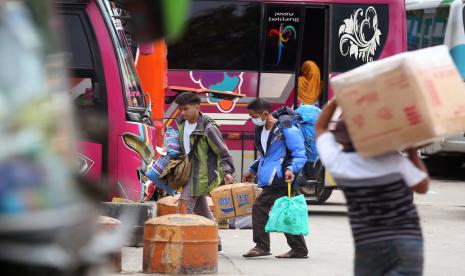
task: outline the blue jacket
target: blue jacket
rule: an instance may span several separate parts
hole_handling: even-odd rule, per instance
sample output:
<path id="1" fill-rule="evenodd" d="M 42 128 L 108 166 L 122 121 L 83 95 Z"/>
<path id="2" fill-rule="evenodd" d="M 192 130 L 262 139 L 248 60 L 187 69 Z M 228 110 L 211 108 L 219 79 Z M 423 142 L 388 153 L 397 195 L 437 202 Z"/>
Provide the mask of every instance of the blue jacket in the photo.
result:
<path id="1" fill-rule="evenodd" d="M 304 138 L 300 130 L 294 126 L 283 127 L 278 123 L 276 123 L 271 130 L 268 140 L 266 153 L 265 155 L 261 143 L 261 134 L 263 126 L 255 128 L 254 142 L 256 147 L 260 153 L 260 157 L 250 166 L 249 171 L 253 173 L 257 176 L 258 187 L 275 186 L 288 186 L 284 179 L 284 171 L 288 168 L 296 175 L 303 167 L 307 160 L 306 151 L 304 143 Z"/>

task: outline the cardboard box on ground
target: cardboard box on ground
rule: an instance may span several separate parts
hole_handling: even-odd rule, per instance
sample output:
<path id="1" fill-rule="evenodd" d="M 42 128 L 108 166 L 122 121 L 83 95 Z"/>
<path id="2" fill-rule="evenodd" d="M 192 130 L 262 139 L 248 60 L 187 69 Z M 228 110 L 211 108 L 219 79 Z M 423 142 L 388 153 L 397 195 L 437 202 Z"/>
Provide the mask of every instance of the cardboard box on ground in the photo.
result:
<path id="1" fill-rule="evenodd" d="M 424 144 L 440 137 L 456 134 L 465 130 L 465 87 L 446 46 L 438 46 L 415 51 L 404 53 L 378 61 L 372 62 L 330 79 L 338 104 L 342 108 L 344 117 L 355 147 L 362 155 L 369 157 Z"/>
<path id="2" fill-rule="evenodd" d="M 252 214 L 252 207 L 261 190 L 256 184 L 248 183 L 237 183 L 233 184 L 223 185 L 217 188 L 210 193 L 213 201 L 215 213 L 217 219 L 238 217 L 241 216 L 246 216 Z"/>

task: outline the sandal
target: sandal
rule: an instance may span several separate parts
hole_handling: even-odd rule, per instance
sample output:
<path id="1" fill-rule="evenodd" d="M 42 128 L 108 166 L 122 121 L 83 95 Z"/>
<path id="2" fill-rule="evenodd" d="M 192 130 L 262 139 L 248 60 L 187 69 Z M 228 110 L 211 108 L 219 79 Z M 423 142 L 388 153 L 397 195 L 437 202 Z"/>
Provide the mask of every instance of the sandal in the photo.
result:
<path id="1" fill-rule="evenodd" d="M 250 251 L 243 255 L 243 257 L 248 258 L 259 257 L 263 256 L 267 256 L 271 255 L 271 253 L 263 250 L 259 248 L 255 247 L 254 248 L 250 250 Z"/>
<path id="2" fill-rule="evenodd" d="M 288 252 L 280 255 L 274 256 L 277 258 L 293 258 L 304 259 L 308 258 L 308 255 L 306 254 L 300 254 L 295 252 L 291 250 L 291 251 Z"/>

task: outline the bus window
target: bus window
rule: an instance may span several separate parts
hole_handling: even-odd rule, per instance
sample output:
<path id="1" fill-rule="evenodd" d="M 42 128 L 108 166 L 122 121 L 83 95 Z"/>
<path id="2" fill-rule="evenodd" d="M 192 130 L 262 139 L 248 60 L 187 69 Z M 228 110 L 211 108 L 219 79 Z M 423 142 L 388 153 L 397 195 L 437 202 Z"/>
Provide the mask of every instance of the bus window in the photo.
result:
<path id="1" fill-rule="evenodd" d="M 117 7 L 115 2 L 105 2 L 108 10 L 112 18 L 111 23 L 114 31 L 116 44 L 115 46 L 119 60 L 120 69 L 123 79 L 123 83 L 126 106 L 129 109 L 137 109 L 146 107 L 139 79 L 135 69 L 134 60 L 127 39 L 125 31 L 123 27 L 123 20 L 120 18 L 125 15 L 125 11 Z"/>
<path id="2" fill-rule="evenodd" d="M 96 40 L 91 30 L 89 19 L 85 13 L 84 9 L 75 8 L 75 10 L 67 9 L 65 13 L 58 17 L 63 25 L 64 33 L 63 49 L 70 75 L 70 92 L 75 105 L 80 133 L 83 139 L 100 143 L 106 140 L 106 125 L 104 120 L 106 112 L 106 102 L 102 78 L 101 71 L 101 65 L 98 61 L 99 52 L 91 42 Z"/>
<path id="3" fill-rule="evenodd" d="M 449 7 L 439 7 L 441 8 L 424 9 L 407 11 L 407 31 L 408 49 L 409 51 L 443 44 L 446 30 L 447 21 L 449 14 Z"/>
<path id="4" fill-rule="evenodd" d="M 175 43 L 169 46 L 168 53 L 168 62 L 170 69 L 209 70 L 258 70 L 259 56 L 261 4 L 254 2 L 210 1 L 193 1 L 191 10 L 184 36 Z"/>
<path id="5" fill-rule="evenodd" d="M 67 40 L 64 46 L 65 55 L 69 56 L 68 61 L 71 68 L 75 70 L 85 70 L 92 71 L 94 67 L 93 63 L 92 58 L 91 50 L 88 38 L 86 34 L 83 21 L 78 13 L 74 14 L 68 14 L 62 17 L 63 23 L 65 27 L 66 32 L 65 33 Z"/>
<path id="6" fill-rule="evenodd" d="M 73 98 L 78 106 L 89 105 L 94 104 L 93 100 L 92 85 L 95 71 L 94 70 L 94 63 L 92 59 L 92 53 L 90 44 L 86 33 L 83 19 L 81 14 L 77 12 L 77 13 L 66 14 L 61 17 L 62 22 L 66 31 L 65 34 L 66 40 L 64 44 L 64 54 L 68 62 L 68 66 L 71 71 L 71 94 Z"/>

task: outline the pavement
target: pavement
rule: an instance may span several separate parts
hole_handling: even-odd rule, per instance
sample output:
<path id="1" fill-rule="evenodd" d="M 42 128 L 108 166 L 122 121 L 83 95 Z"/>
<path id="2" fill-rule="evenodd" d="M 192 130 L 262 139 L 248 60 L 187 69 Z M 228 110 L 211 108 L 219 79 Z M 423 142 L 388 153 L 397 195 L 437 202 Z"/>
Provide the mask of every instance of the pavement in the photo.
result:
<path id="1" fill-rule="evenodd" d="M 309 259 L 277 259 L 273 256 L 264 257 L 253 259 L 246 259 L 241 256 L 253 246 L 251 230 L 220 230 L 223 246 L 223 252 L 219 253 L 218 275 L 284 275 L 289 274 L 296 275 L 353 275 L 353 242 L 347 217 L 344 197 L 340 191 L 335 191 L 326 205 L 313 205 L 309 206 L 310 235 L 306 239 L 309 250 Z M 415 200 L 420 214 L 425 242 L 425 275 L 465 275 L 465 266 L 463 260 L 465 253 L 465 183 L 461 181 L 434 180 L 431 184 L 430 192 L 425 195 L 416 195 Z M 128 247 L 123 249 L 123 272 L 115 275 L 148 275 L 142 273 L 142 248 L 132 248 Z M 271 238 L 271 251 L 274 256 L 289 250 L 284 235 L 272 233 Z"/>

